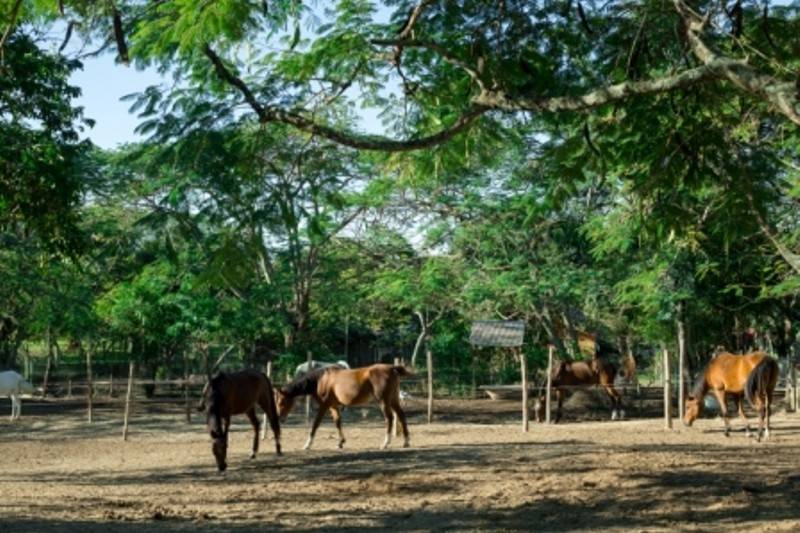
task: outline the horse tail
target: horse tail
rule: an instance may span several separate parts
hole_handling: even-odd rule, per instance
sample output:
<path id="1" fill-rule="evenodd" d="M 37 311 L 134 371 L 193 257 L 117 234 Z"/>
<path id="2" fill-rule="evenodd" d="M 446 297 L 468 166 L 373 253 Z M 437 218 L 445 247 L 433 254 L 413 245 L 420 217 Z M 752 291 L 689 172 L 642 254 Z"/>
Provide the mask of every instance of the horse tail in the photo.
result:
<path id="1" fill-rule="evenodd" d="M 753 369 L 748 376 L 745 388 L 745 394 L 750 404 L 754 406 L 757 398 L 764 397 L 768 401 L 775 383 L 778 377 L 779 369 L 777 362 L 769 356 L 765 356 Z"/>
<path id="2" fill-rule="evenodd" d="M 404 377 L 414 375 L 408 368 L 403 365 L 394 365 L 390 368 L 392 372 L 399 377 Z"/>

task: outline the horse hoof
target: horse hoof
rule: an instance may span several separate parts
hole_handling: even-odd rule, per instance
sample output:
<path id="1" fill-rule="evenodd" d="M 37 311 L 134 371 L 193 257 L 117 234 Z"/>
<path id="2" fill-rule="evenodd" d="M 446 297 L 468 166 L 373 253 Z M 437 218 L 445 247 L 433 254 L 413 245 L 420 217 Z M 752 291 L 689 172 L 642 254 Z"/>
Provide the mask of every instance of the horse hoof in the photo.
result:
<path id="1" fill-rule="evenodd" d="M 405 443 L 404 441 L 403 448 L 409 448 L 410 446 L 410 442 L 406 441 Z"/>
<path id="2" fill-rule="evenodd" d="M 255 459 L 256 455 L 255 453 L 251 453 L 251 456 L 250 454 L 249 459 Z"/>

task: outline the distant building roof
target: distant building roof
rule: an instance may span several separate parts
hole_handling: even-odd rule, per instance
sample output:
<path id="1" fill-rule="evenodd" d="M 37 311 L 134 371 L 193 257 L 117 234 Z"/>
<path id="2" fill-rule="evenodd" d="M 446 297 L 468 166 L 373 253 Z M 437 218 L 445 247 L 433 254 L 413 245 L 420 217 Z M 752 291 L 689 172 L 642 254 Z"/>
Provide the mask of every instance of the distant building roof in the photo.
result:
<path id="1" fill-rule="evenodd" d="M 488 347 L 517 347 L 522 346 L 523 342 L 525 327 L 524 322 L 520 321 L 482 320 L 473 322 L 469 342 L 475 346 Z"/>

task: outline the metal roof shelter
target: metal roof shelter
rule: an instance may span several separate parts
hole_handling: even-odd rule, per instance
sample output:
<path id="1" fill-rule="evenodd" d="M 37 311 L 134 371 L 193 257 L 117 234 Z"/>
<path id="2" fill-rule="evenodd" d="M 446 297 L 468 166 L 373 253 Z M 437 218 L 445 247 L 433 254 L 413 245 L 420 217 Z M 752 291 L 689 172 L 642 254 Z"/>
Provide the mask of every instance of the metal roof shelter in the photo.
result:
<path id="1" fill-rule="evenodd" d="M 473 345 L 483 347 L 520 347 L 523 343 L 525 328 L 524 322 L 519 321 L 485 320 L 473 321 L 469 342 Z"/>
<path id="2" fill-rule="evenodd" d="M 524 340 L 525 326 L 524 321 L 480 320 L 473 322 L 469 341 L 473 346 L 484 347 L 491 347 L 512 348 L 516 354 L 520 363 L 522 390 L 522 432 L 527 432 L 529 427 L 528 416 L 528 391 L 527 364 L 525 356 L 521 349 Z"/>

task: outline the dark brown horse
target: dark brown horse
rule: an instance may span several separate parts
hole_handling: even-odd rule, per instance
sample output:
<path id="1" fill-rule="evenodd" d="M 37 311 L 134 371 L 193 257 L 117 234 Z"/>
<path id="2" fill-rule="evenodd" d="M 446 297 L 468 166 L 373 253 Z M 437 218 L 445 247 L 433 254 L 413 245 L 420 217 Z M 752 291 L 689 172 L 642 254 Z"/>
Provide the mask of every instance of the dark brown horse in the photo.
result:
<path id="1" fill-rule="evenodd" d="M 326 411 L 330 412 L 339 434 L 338 448 L 343 448 L 345 441 L 341 425 L 340 407 L 359 405 L 374 400 L 379 403 L 386 422 L 386 435 L 381 449 L 385 449 L 391 441 L 392 412 L 397 416 L 402 426 L 404 438 L 404 447 L 409 447 L 409 434 L 405 415 L 399 403 L 399 378 L 410 374 L 405 367 L 386 364 L 377 364 L 352 370 L 333 367 L 314 371 L 299 377 L 277 391 L 277 401 L 278 413 L 283 421 L 287 417 L 298 396 L 311 395 L 318 404 L 318 411 L 313 423 L 304 449 L 310 449 L 316 431 L 325 415 Z"/>
<path id="2" fill-rule="evenodd" d="M 568 388 L 577 387 L 585 387 L 599 385 L 604 388 L 611 402 L 612 410 L 611 420 L 624 418 L 624 412 L 621 405 L 621 397 L 618 391 L 613 386 L 617 368 L 611 363 L 601 358 L 595 358 L 588 361 L 562 362 L 555 366 L 552 373 L 552 386 L 557 392 L 557 409 L 554 421 L 557 422 L 561 419 L 563 401 Z M 546 397 L 543 393 L 537 400 L 534 407 L 537 423 L 545 420 Z"/>
<path id="3" fill-rule="evenodd" d="M 759 418 L 759 429 L 756 440 L 761 440 L 762 435 L 768 438 L 772 398 L 779 374 L 777 362 L 762 352 L 754 352 L 743 355 L 737 355 L 725 352 L 719 354 L 709 363 L 686 402 L 684 423 L 689 426 L 702 414 L 705 396 L 709 391 L 713 393 L 718 402 L 725 427 L 725 435 L 729 437 L 730 427 L 727 410 L 726 397 L 731 395 L 736 401 L 739 414 L 744 422 L 746 434 L 750 435 L 749 425 L 743 409 L 743 400 L 745 396 L 758 412 Z"/>
<path id="4" fill-rule="evenodd" d="M 208 430 L 213 441 L 212 449 L 219 470 L 224 471 L 227 467 L 226 458 L 231 415 L 246 414 L 253 426 L 254 434 L 251 458 L 255 458 L 259 445 L 259 420 L 256 414 L 256 404 L 262 409 L 268 418 L 275 440 L 277 454 L 281 455 L 279 418 L 277 413 L 272 385 L 264 374 L 255 370 L 243 370 L 234 372 L 221 372 L 211 379 L 204 388 L 202 400 L 198 408 L 206 414 Z"/>

